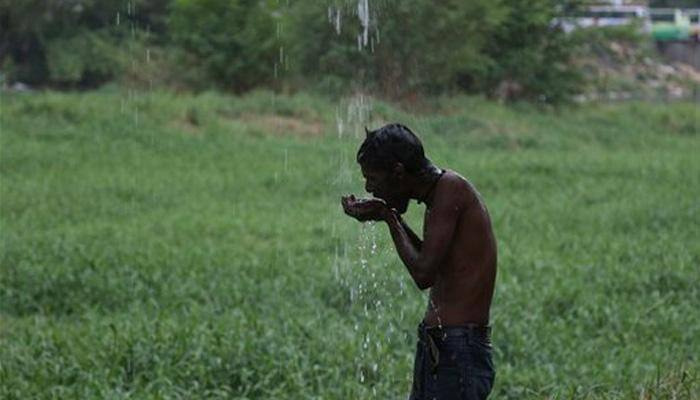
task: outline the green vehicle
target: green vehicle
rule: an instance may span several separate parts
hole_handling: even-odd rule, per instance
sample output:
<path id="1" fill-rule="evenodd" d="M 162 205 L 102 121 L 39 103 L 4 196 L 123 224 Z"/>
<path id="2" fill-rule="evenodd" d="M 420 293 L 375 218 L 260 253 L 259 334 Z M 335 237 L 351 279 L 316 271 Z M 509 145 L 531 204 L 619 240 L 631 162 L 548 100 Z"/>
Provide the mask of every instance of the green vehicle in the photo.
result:
<path id="1" fill-rule="evenodd" d="M 650 13 L 650 17 L 652 24 L 652 35 L 655 40 L 660 41 L 684 41 L 689 39 L 690 35 L 690 19 L 681 9 L 652 9 Z"/>

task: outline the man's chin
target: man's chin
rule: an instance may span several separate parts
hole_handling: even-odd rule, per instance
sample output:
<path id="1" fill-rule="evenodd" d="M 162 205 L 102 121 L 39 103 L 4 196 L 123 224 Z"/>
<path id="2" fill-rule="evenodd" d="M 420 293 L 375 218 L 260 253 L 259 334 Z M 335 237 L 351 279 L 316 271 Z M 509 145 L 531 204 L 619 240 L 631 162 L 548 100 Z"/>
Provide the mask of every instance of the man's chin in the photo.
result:
<path id="1" fill-rule="evenodd" d="M 390 201 L 392 202 L 388 202 L 389 207 L 394 208 L 399 214 L 403 214 L 407 211 L 409 203 L 408 201 Z"/>

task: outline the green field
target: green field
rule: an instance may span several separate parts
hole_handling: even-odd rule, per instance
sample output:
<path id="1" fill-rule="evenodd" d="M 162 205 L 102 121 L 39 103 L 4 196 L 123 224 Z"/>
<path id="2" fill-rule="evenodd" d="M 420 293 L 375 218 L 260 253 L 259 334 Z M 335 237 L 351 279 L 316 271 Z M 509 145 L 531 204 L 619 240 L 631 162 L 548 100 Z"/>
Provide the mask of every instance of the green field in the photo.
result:
<path id="1" fill-rule="evenodd" d="M 394 252 L 384 225 L 362 225 L 343 216 L 339 203 L 341 193 L 363 193 L 361 177 L 353 159 L 363 127 L 401 120 L 422 136 L 428 155 L 437 165 L 457 170 L 474 183 L 488 204 L 499 245 L 499 273 L 492 314 L 497 380 L 492 399 L 700 398 L 700 116 L 695 104 L 646 104 L 590 105 L 554 111 L 527 105 L 504 106 L 476 98 L 444 98 L 405 108 L 367 99 L 333 101 L 306 95 L 282 96 L 261 92 L 239 97 L 108 91 L 88 94 L 0 94 L 0 399 L 184 399 L 207 398 L 266 399 L 404 399 L 408 392 L 417 327 L 427 296 L 416 289 Z M 418 229 L 422 209 L 413 203 L 407 219 Z"/>

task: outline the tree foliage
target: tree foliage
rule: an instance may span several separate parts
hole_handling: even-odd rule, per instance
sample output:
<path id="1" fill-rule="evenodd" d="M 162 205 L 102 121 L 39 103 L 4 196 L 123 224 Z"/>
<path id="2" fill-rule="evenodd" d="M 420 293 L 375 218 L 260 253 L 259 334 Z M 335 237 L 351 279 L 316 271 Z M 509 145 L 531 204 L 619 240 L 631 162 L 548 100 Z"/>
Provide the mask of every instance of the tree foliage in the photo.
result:
<path id="1" fill-rule="evenodd" d="M 269 0 L 71 0 L 27 0 L 20 2 L 0 0 L 0 64 L 3 74 L 13 80 L 38 85 L 93 87 L 112 79 L 136 77 L 157 71 L 189 87 L 197 88 L 213 86 L 240 93 L 257 87 L 315 88 L 335 93 L 355 88 L 390 97 L 411 97 L 419 94 L 461 91 L 552 101 L 563 100 L 577 89 L 578 77 L 570 62 L 575 47 L 569 37 L 552 23 L 561 12 L 576 5 L 577 0 L 411 0 L 369 0 L 365 13 L 362 0 L 291 1 Z M 134 67 L 132 47 L 152 49 L 152 54 L 163 55 L 157 67 Z"/>
<path id="2" fill-rule="evenodd" d="M 390 96 L 408 96 L 422 92 L 432 93 L 459 90 L 551 101 L 563 100 L 575 91 L 580 80 L 570 63 L 574 50 L 573 41 L 551 22 L 561 13 L 578 5 L 574 1 L 535 0 L 528 2 L 513 0 L 439 0 L 416 0 L 409 2 L 398 0 L 377 1 L 371 17 L 370 46 L 358 46 L 358 35 L 362 28 L 355 10 L 356 2 L 328 2 L 329 22 L 324 19 L 325 8 L 298 1 L 291 12 L 296 30 L 288 39 L 295 49 L 304 76 L 321 76 L 334 87 L 360 82 Z M 329 28 L 339 13 L 343 22 L 339 32 Z"/>
<path id="3" fill-rule="evenodd" d="M 490 37 L 489 45 L 485 49 L 485 54 L 490 62 L 489 69 L 484 71 L 477 83 L 477 88 L 484 90 L 493 89 L 511 91 L 511 95 L 550 102 L 563 100 L 576 91 L 580 78 L 570 62 L 574 55 L 575 47 L 571 38 L 552 22 L 562 13 L 578 6 L 578 3 L 553 0 L 532 0 L 525 2 L 518 0 L 501 0 L 507 11 L 507 16 Z"/>
<path id="4" fill-rule="evenodd" d="M 169 21 L 169 26 L 173 41 L 189 53 L 195 56 L 197 61 L 213 81 L 219 82 L 221 86 L 240 92 L 272 81 L 274 64 L 279 48 L 276 32 L 276 24 L 272 6 L 257 0 L 176 0 L 173 4 Z"/>
<path id="5" fill-rule="evenodd" d="M 164 0 L 149 1 L 141 0 L 125 2 L 121 0 L 26 0 L 19 2 L 11 0 L 0 0 L 0 63 L 13 79 L 36 85 L 51 85 L 92 87 L 118 76 L 128 62 L 124 44 L 136 37 L 136 31 L 145 31 L 151 29 L 149 16 L 164 12 L 166 4 Z M 149 9 L 151 14 L 144 12 Z"/>
<path id="6" fill-rule="evenodd" d="M 420 0 L 409 2 L 397 0 L 386 0 L 382 2 L 375 2 L 376 8 L 371 10 L 367 44 L 364 43 L 364 28 L 358 19 L 355 2 L 330 3 L 328 7 L 329 21 L 325 21 L 326 8 L 313 6 L 306 3 L 297 3 L 291 11 L 295 29 L 290 39 L 303 74 L 330 77 L 342 82 L 361 83 L 376 88 L 382 93 L 394 96 L 410 95 L 417 92 L 436 92 L 452 89 L 460 74 L 471 73 L 489 61 L 483 58 L 483 50 L 488 41 L 486 33 L 493 30 L 505 13 L 498 1 L 486 0 L 476 0 L 468 2 L 457 0 L 444 0 L 440 1 Z M 333 25 L 338 14 L 341 22 L 338 30 Z M 317 40 L 299 40 L 302 38 L 317 38 Z"/>

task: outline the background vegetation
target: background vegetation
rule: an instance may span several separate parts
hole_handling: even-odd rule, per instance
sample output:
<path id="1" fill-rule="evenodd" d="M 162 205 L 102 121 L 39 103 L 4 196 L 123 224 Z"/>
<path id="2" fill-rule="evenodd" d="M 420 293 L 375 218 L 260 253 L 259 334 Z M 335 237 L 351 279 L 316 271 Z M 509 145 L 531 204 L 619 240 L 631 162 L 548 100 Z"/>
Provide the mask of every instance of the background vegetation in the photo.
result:
<path id="1" fill-rule="evenodd" d="M 353 158 L 364 128 L 400 120 L 419 132 L 433 161 L 462 173 L 479 188 L 491 212 L 499 245 L 499 273 L 492 317 L 498 376 L 493 398 L 649 399 L 658 398 L 697 399 L 700 387 L 697 339 L 700 335 L 700 260 L 698 202 L 700 195 L 699 122 L 697 104 L 593 103 L 570 108 L 565 103 L 594 77 L 615 90 L 625 91 L 639 80 L 613 81 L 620 75 L 643 75 L 658 84 L 656 73 L 625 68 L 631 59 L 652 68 L 645 45 L 632 52 L 626 44 L 644 41 L 633 29 L 596 30 L 564 35 L 551 21 L 581 4 L 575 1 L 458 0 L 371 0 L 368 20 L 355 1 L 247 0 L 0 0 L 0 255 L 0 399 L 103 398 L 232 398 L 397 399 L 408 393 L 417 324 L 426 306 L 426 294 L 416 290 L 397 258 L 383 225 L 361 225 L 343 216 L 338 203 L 342 193 L 362 193 L 362 180 Z M 611 73 L 580 54 L 603 54 Z M 414 227 L 421 226 L 420 208 L 413 206 L 406 217 Z M 21 81 L 40 91 L 3 90 Z M 486 99 L 491 96 L 519 100 L 506 106 Z M 532 103 L 562 103 L 557 109 Z"/>
<path id="2" fill-rule="evenodd" d="M 281 96 L 261 91 L 237 98 L 206 93 L 193 97 L 164 92 L 92 94 L 14 94 L 1 96 L 0 211 L 0 397 L 4 399 L 49 398 L 251 398 L 397 399 L 408 393 L 416 326 L 427 303 L 396 257 L 383 225 L 361 225 L 343 216 L 338 201 L 342 193 L 361 193 L 362 181 L 353 159 L 363 122 L 372 127 L 395 119 L 410 125 L 424 138 L 428 154 L 438 164 L 464 173 L 480 190 L 491 211 L 499 244 L 500 267 L 492 318 L 498 375 L 493 398 L 651 399 L 658 398 L 698 399 L 699 389 L 697 339 L 700 335 L 700 250 L 698 238 L 700 175 L 697 108 L 691 104 L 648 104 L 590 105 L 573 110 L 547 111 L 524 104 L 508 107 L 473 98 L 435 98 L 408 113 L 386 103 L 355 99 L 335 103 L 309 95 Z M 419 227 L 421 212 L 413 205 L 407 218 Z"/>
<path id="3" fill-rule="evenodd" d="M 361 18 L 361 1 L 349 0 L 302 1 L 258 0 L 122 0 L 22 1 L 0 0 L 0 81 L 21 82 L 33 86 L 66 89 L 91 89 L 111 81 L 137 88 L 165 87 L 192 90 L 217 88 L 238 94 L 258 87 L 288 92 L 310 89 L 335 96 L 355 89 L 392 99 L 413 99 L 423 95 L 454 93 L 476 93 L 508 99 L 525 99 L 551 103 L 566 101 L 586 88 L 586 70 L 577 60 L 591 54 L 588 37 L 600 34 L 591 30 L 567 36 L 554 21 L 591 1 L 587 0 L 536 0 L 525 2 L 514 0 L 427 1 L 371 0 L 365 21 Z M 634 29 L 611 29 L 607 36 L 643 43 L 650 39 L 633 33 Z M 687 4 L 656 1 L 656 6 L 682 6 Z"/>
<path id="4" fill-rule="evenodd" d="M 424 94 L 465 92 L 492 94 L 506 90 L 511 96 L 552 102 L 566 99 L 580 87 L 581 81 L 577 67 L 570 61 L 580 45 L 551 22 L 558 16 L 580 5 L 578 0 L 537 0 L 526 2 L 511 0 L 442 1 L 439 8 L 434 1 L 377 0 L 370 2 L 366 27 L 361 22 L 357 1 L 343 0 L 312 1 L 246 0 L 215 1 L 211 0 L 127 0 L 21 1 L 1 0 L 0 8 L 0 61 L 4 81 L 59 88 L 93 88 L 112 80 L 142 87 L 164 86 L 193 89 L 218 88 L 239 93 L 255 88 L 295 90 L 313 88 L 332 94 L 358 88 L 391 98 L 409 98 Z"/>

